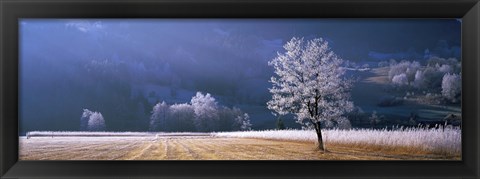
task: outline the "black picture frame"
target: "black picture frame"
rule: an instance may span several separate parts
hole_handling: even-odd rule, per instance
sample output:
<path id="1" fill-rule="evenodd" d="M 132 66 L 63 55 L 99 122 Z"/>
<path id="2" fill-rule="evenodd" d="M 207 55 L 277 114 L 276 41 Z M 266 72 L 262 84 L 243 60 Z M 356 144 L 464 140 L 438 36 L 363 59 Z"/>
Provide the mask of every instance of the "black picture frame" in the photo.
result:
<path id="1" fill-rule="evenodd" d="M 190 178 L 194 177 L 209 178 L 387 178 L 480 178 L 479 163 L 480 145 L 479 141 L 480 127 L 479 119 L 480 87 L 479 79 L 480 75 L 480 4 L 478 0 L 332 0 L 179 0 L 124 0 L 61 0 L 0 0 L 1 45 L 0 76 L 0 178 L 93 178 L 97 177 L 124 178 L 161 178 Z M 18 18 L 462 18 L 462 108 L 463 118 L 462 139 L 462 161 L 456 161 L 18 161 Z"/>

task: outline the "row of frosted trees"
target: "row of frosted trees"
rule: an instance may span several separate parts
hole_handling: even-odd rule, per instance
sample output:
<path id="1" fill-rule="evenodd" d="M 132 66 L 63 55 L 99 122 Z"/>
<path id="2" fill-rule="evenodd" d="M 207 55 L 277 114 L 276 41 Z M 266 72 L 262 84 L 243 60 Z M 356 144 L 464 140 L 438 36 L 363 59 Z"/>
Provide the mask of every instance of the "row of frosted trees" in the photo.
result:
<path id="1" fill-rule="evenodd" d="M 390 61 L 388 76 L 392 84 L 410 91 L 424 91 L 433 94 L 439 94 L 443 97 L 445 101 L 452 103 L 459 103 L 461 100 L 461 62 L 454 58 L 450 58 L 446 59 L 437 57 L 433 57 L 427 60 L 425 67 L 416 61 L 411 62 L 409 61 L 402 61 L 398 63 L 394 60 Z"/>
<path id="2" fill-rule="evenodd" d="M 152 112 L 150 119 L 150 131 L 179 132 L 192 132 L 197 131 L 201 132 L 218 131 L 229 131 L 250 130 L 251 126 L 248 113 L 244 113 L 237 107 L 229 108 L 224 106 L 218 105 L 214 97 L 213 97 L 208 93 L 204 95 L 200 92 L 196 92 L 198 93 L 191 99 L 190 103 L 186 103 L 169 105 L 164 102 L 159 103 L 154 106 Z M 80 122 L 80 130 L 85 131 L 105 131 L 106 127 L 103 115 L 99 112 L 91 111 L 88 109 L 84 109 Z"/>
<path id="3" fill-rule="evenodd" d="M 224 106 L 218 105 L 214 97 L 213 97 L 208 93 L 205 95 L 198 91 L 195 96 L 191 99 L 190 103 L 186 103 L 169 105 L 164 102 L 159 103 L 154 106 L 150 120 L 150 131 L 166 131 L 170 132 L 181 131 L 197 131 L 201 132 L 214 131 L 227 131 L 250 130 L 251 126 L 248 113 L 244 113 L 238 108 L 229 108 Z"/>

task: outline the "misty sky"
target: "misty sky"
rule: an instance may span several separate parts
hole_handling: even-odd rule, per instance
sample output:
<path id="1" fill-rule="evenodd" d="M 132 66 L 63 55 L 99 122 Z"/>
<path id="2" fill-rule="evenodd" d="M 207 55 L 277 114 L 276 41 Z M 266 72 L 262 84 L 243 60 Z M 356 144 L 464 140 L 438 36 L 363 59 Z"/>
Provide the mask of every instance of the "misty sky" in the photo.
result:
<path id="1" fill-rule="evenodd" d="M 460 58 L 461 30 L 461 21 L 454 19 L 279 19 L 122 19 L 21 19 L 19 23 L 20 37 L 20 130 L 77 130 L 81 113 L 86 108 L 101 112 L 105 118 L 108 130 L 143 130 L 148 122 L 148 117 L 152 105 L 159 101 L 165 101 L 170 104 L 189 102 L 196 91 L 212 94 L 222 105 L 239 107 L 250 114 L 254 125 L 261 120 L 274 119 L 264 105 L 271 98 L 267 88 L 272 87 L 268 81 L 274 70 L 266 64 L 279 52 L 283 52 L 282 45 L 293 37 L 304 37 L 308 39 L 320 37 L 326 39 L 335 53 L 343 59 L 359 63 L 376 62 L 392 58 L 414 60 L 422 60 L 426 49 L 439 56 Z"/>

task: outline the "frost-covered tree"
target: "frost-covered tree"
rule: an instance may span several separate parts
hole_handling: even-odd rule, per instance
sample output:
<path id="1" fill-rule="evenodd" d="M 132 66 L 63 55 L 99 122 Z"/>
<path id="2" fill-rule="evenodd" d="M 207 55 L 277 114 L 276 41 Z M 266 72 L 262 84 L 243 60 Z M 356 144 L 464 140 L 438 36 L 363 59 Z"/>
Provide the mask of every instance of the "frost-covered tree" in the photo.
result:
<path id="1" fill-rule="evenodd" d="M 457 74 L 452 74 L 448 73 L 444 75 L 442 81 L 442 95 L 447 99 L 454 103 L 457 102 L 458 98 L 460 97 L 461 91 L 461 76 Z"/>
<path id="2" fill-rule="evenodd" d="M 237 127 L 238 125 L 239 130 L 251 130 L 251 126 L 252 126 L 250 122 L 249 115 L 246 113 L 242 114 L 244 115 L 238 115 L 235 119 L 235 123 L 234 123 Z"/>
<path id="3" fill-rule="evenodd" d="M 409 62 L 411 61 L 402 61 L 399 63 L 391 63 L 389 69 L 388 76 L 392 83 L 396 86 L 406 86 L 410 84 L 414 86 L 415 85 L 414 83 L 416 76 L 421 68 L 421 64 L 419 62 L 415 61 Z"/>
<path id="4" fill-rule="evenodd" d="M 88 122 L 88 130 L 91 131 L 104 131 L 106 128 L 105 122 L 103 116 L 100 112 L 93 112 L 90 117 L 90 118 Z"/>
<path id="5" fill-rule="evenodd" d="M 346 113 L 353 109 L 353 103 L 349 99 L 349 91 L 351 87 L 351 82 L 343 78 L 345 71 L 341 66 L 343 60 L 336 55 L 330 48 L 327 41 L 320 38 L 306 41 L 302 38 L 298 38 L 294 37 L 282 47 L 287 51 L 284 53 L 278 53 L 277 57 L 270 61 L 268 65 L 273 66 L 275 74 L 270 81 L 274 87 L 268 89 L 272 95 L 272 99 L 267 102 L 268 108 L 274 111 L 280 115 L 284 115 L 290 113 L 294 114 L 298 123 L 303 123 L 304 120 L 308 120 L 310 124 L 314 126 L 318 140 L 318 149 L 325 152 L 321 130 L 321 121 L 327 121 L 336 120 Z"/>
<path id="6" fill-rule="evenodd" d="M 171 105 L 169 109 L 169 113 L 170 127 L 169 131 L 195 131 L 195 127 L 194 123 L 195 113 L 192 105 L 186 104 L 188 103 L 185 103 L 181 104 L 177 104 Z"/>
<path id="7" fill-rule="evenodd" d="M 191 104 L 193 107 L 195 115 L 195 120 L 194 122 L 197 129 L 197 130 L 202 131 L 210 131 L 213 129 L 217 128 L 218 124 L 217 122 L 218 118 L 218 107 L 217 102 L 216 102 L 214 97 L 212 97 L 209 93 L 205 94 L 205 95 L 200 92 L 197 92 L 195 96 L 191 98 Z"/>
<path id="8" fill-rule="evenodd" d="M 396 76 L 401 74 L 405 74 L 408 80 L 409 81 L 413 81 L 416 72 L 421 66 L 419 62 L 413 61 L 414 62 L 406 61 L 402 61 L 399 63 L 392 63 L 390 66 L 389 73 L 388 71 L 389 79 L 391 80 Z"/>
<path id="9" fill-rule="evenodd" d="M 403 74 L 395 75 L 392 79 L 392 83 L 399 86 L 407 85 L 408 83 L 408 79 L 406 74 L 405 73 L 401 73 Z"/>
<path id="10" fill-rule="evenodd" d="M 169 110 L 169 106 L 163 101 L 162 102 L 157 104 L 153 107 L 152 114 L 150 118 L 150 130 L 155 131 L 159 130 L 163 131 L 167 129 L 167 119 Z"/>
<path id="11" fill-rule="evenodd" d="M 105 122 L 102 114 L 99 112 L 90 111 L 89 109 L 83 109 L 83 112 L 80 121 L 80 130 L 85 131 L 104 131 L 106 128 Z"/>
<path id="12" fill-rule="evenodd" d="M 423 72 L 424 78 L 423 83 L 424 83 L 426 88 L 428 89 L 432 89 L 436 91 L 436 90 L 441 88 L 441 84 L 444 74 L 437 69 L 441 66 L 435 65 L 433 66 L 427 66 Z"/>
<path id="13" fill-rule="evenodd" d="M 218 120 L 219 125 L 218 123 L 219 128 L 223 131 L 231 131 L 235 130 L 235 117 L 234 110 L 224 106 L 222 106 L 217 110 L 217 114 L 220 120 L 219 122 Z"/>
<path id="14" fill-rule="evenodd" d="M 83 109 L 83 112 L 80 119 L 80 129 L 81 131 L 85 131 L 88 130 L 88 122 L 93 112 L 87 109 Z"/>
<path id="15" fill-rule="evenodd" d="M 217 121 L 218 125 L 216 130 L 225 131 L 233 131 L 246 130 L 250 130 L 251 126 L 248 114 L 243 112 L 238 108 L 237 107 L 233 107 L 233 109 L 223 106 L 218 108 L 217 113 L 219 120 Z"/>
<path id="16" fill-rule="evenodd" d="M 227 115 L 232 119 L 228 120 L 230 124 L 227 125 L 230 125 L 232 128 L 232 130 L 250 130 L 251 128 L 250 118 L 248 114 L 247 113 L 243 113 L 239 108 L 235 107 L 232 107 L 234 108 L 230 110 L 230 109 L 226 111 L 229 111 L 230 115 Z M 224 120 L 223 118 L 222 120 Z"/>
<path id="17" fill-rule="evenodd" d="M 415 75 L 414 81 L 413 82 L 413 86 L 417 88 L 423 88 L 425 84 L 424 79 L 425 81 L 425 77 L 422 71 L 421 70 L 417 70 L 416 74 Z"/>

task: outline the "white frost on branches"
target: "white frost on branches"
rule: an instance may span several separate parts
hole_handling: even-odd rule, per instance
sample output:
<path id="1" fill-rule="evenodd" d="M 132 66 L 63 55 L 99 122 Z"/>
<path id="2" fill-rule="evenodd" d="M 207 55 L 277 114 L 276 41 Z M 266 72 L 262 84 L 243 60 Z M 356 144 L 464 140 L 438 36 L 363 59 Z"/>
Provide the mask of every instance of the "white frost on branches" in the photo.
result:
<path id="1" fill-rule="evenodd" d="M 396 76 L 403 74 L 405 74 L 407 81 L 413 81 L 417 71 L 419 70 L 421 66 L 419 62 L 415 61 L 412 62 L 408 61 L 402 61 L 399 63 L 393 63 L 390 65 L 390 69 L 388 73 L 389 78 L 393 83 L 393 78 Z"/>
<path id="2" fill-rule="evenodd" d="M 269 90 L 272 95 L 272 99 L 267 102 L 268 108 L 282 115 L 289 113 L 295 114 L 299 123 L 303 123 L 303 119 L 308 119 L 312 124 L 325 120 L 335 120 L 353 109 L 353 102 L 349 101 L 349 90 L 351 87 L 351 82 L 343 78 L 345 72 L 341 67 L 343 60 L 335 55 L 330 49 L 327 41 L 320 38 L 306 41 L 302 38 L 293 38 L 284 45 L 285 53 L 278 53 L 278 56 L 269 62 L 269 65 L 273 66 L 275 71 L 275 76 L 269 81 L 274 85 Z"/>
<path id="3" fill-rule="evenodd" d="M 213 97 L 208 93 L 205 95 L 200 92 L 196 92 L 196 96 L 192 97 L 191 101 L 191 105 L 193 106 L 195 114 L 196 119 L 195 120 L 195 125 L 199 131 L 210 131 L 214 129 L 215 128 L 214 126 L 219 122 L 215 121 L 218 119 L 218 107 L 217 102 L 216 102 L 214 97 Z"/>
<path id="4" fill-rule="evenodd" d="M 251 125 L 248 113 L 243 113 L 240 109 L 235 107 L 232 109 L 224 106 L 218 105 L 215 98 L 208 93 L 204 94 L 198 91 L 195 96 L 194 95 L 189 103 L 177 104 L 169 105 L 163 101 L 154 106 L 152 113 L 150 125 L 150 130 L 155 131 L 168 131 L 172 132 L 187 131 L 199 131 L 203 132 L 212 131 L 223 131 L 246 130 L 251 130 Z"/>
<path id="5" fill-rule="evenodd" d="M 427 61 L 426 66 L 422 66 L 419 62 L 413 61 L 402 61 L 398 63 L 390 63 L 388 75 L 390 82 L 394 85 L 398 87 L 413 87 L 413 89 L 426 90 L 432 92 L 441 92 L 442 79 L 445 74 L 449 73 L 454 74 L 452 73 L 459 74 L 461 71 L 461 62 L 454 58 L 447 59 L 435 57 L 432 57 Z"/>
<path id="6" fill-rule="evenodd" d="M 94 112 L 87 109 L 83 109 L 84 113 L 83 111 L 80 122 L 80 129 L 84 131 L 86 130 L 89 131 L 104 131 L 106 128 L 105 122 L 103 116 L 100 112 Z"/>
<path id="7" fill-rule="evenodd" d="M 395 75 L 392 79 L 392 83 L 399 86 L 407 85 L 408 83 L 407 75 L 405 73 L 401 73 L 403 74 Z"/>
<path id="8" fill-rule="evenodd" d="M 417 88 L 422 88 L 424 86 L 425 82 L 424 83 L 425 76 L 423 72 L 419 70 L 418 69 L 415 75 L 414 81 L 413 82 L 413 86 Z"/>
<path id="9" fill-rule="evenodd" d="M 239 125 L 241 130 L 250 130 L 252 125 L 251 124 L 249 119 L 249 115 L 246 113 L 242 114 L 244 115 L 238 115 L 235 119 L 235 123 L 233 124 Z"/>
<path id="10" fill-rule="evenodd" d="M 162 102 L 157 104 L 153 107 L 152 114 L 150 120 L 150 130 L 164 130 L 166 125 L 167 117 L 167 116 L 169 112 L 169 107 L 163 100 Z"/>

